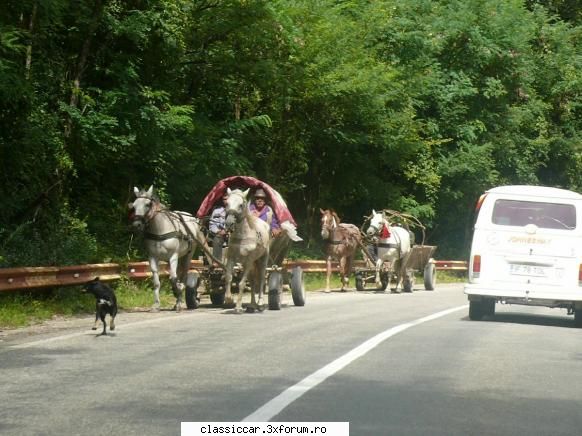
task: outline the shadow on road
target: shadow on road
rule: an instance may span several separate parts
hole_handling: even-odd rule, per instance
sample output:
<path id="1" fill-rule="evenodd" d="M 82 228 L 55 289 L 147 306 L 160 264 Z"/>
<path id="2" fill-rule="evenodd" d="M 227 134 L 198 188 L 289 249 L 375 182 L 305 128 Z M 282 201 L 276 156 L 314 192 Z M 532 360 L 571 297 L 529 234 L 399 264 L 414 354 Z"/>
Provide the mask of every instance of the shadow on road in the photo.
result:
<path id="1" fill-rule="evenodd" d="M 475 322 L 507 323 L 514 324 L 533 325 L 557 327 L 571 328 L 575 328 L 573 317 L 558 316 L 527 313 L 512 313 L 509 312 L 505 313 L 497 313 L 492 316 L 486 316 L 480 321 L 471 321 L 468 317 L 462 318 L 466 321 Z"/>

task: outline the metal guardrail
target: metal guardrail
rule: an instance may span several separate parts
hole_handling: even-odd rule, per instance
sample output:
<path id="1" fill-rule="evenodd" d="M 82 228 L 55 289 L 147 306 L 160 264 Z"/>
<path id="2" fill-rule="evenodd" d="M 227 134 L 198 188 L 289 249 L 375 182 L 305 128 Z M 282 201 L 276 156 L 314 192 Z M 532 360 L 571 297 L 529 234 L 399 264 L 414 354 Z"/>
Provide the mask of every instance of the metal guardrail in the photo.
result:
<path id="1" fill-rule="evenodd" d="M 108 281 L 118 280 L 123 276 L 133 280 L 141 280 L 151 277 L 149 262 L 134 262 L 126 265 L 112 263 L 59 267 L 34 267 L 12 268 L 0 268 L 0 291 L 36 289 L 59 286 L 81 285 L 98 276 L 101 280 Z M 283 265 L 284 269 L 299 266 L 307 273 L 326 272 L 326 260 L 286 260 Z M 461 271 L 467 271 L 467 261 L 435 261 L 436 270 Z M 194 260 L 190 263 L 192 269 L 203 270 L 204 266 L 201 260 Z M 167 264 L 163 263 L 160 267 L 160 276 L 168 275 Z M 365 261 L 355 261 L 354 267 L 366 267 Z M 334 271 L 337 271 L 337 263 L 334 262 Z"/>

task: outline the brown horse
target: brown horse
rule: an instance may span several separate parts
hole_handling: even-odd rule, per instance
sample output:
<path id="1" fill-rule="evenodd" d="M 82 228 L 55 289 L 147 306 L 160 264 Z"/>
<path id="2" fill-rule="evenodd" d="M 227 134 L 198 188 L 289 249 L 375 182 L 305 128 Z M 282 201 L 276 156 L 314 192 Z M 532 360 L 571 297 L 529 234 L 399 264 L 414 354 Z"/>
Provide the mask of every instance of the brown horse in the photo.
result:
<path id="1" fill-rule="evenodd" d="M 330 292 L 330 280 L 332 259 L 339 261 L 339 270 L 342 284 L 341 291 L 345 291 L 345 289 L 348 284 L 355 252 L 360 245 L 361 248 L 361 234 L 359 228 L 353 224 L 341 223 L 336 211 L 325 209 L 327 210 L 320 209 L 321 215 L 321 235 L 325 245 L 325 251 L 327 263 L 326 288 L 326 292 Z"/>

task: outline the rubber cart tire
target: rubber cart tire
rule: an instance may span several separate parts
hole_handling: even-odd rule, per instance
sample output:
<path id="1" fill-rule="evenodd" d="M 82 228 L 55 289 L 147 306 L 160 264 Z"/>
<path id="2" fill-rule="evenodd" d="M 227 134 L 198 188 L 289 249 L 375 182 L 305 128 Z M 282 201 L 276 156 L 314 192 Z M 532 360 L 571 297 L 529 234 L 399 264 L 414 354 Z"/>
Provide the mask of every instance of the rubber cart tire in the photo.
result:
<path id="1" fill-rule="evenodd" d="M 430 262 L 425 266 L 424 271 L 424 284 L 425 290 L 431 291 L 435 289 L 436 281 L 436 267 L 434 263 Z"/>
<path id="2" fill-rule="evenodd" d="M 356 290 L 360 292 L 366 291 L 365 290 L 365 282 L 361 272 L 359 272 L 355 274 L 355 282 Z"/>
<path id="3" fill-rule="evenodd" d="M 199 276 L 197 272 L 190 272 L 187 277 L 186 286 L 185 296 L 186 304 L 187 308 L 191 310 L 196 309 L 199 305 L 199 301 L 197 291 L 199 284 Z"/>
<path id="4" fill-rule="evenodd" d="M 268 304 L 269 310 L 281 310 L 281 296 L 283 284 L 283 278 L 281 273 L 277 271 L 274 271 L 269 274 L 268 281 Z"/>
<path id="5" fill-rule="evenodd" d="M 295 266 L 292 271 L 290 287 L 291 287 L 292 298 L 295 306 L 304 306 L 306 299 L 306 293 L 304 283 L 303 272 L 301 266 Z"/>

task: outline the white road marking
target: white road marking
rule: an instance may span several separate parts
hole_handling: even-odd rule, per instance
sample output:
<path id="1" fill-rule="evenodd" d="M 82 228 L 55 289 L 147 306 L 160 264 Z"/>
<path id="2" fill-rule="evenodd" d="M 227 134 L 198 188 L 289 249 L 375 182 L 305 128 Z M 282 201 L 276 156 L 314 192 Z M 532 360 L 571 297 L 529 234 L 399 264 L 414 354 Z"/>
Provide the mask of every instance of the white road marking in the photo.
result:
<path id="1" fill-rule="evenodd" d="M 363 356 L 389 338 L 410 328 L 418 325 L 450 314 L 458 311 L 467 309 L 469 305 L 463 305 L 436 313 L 410 322 L 393 327 L 371 338 L 334 361 L 308 376 L 296 384 L 290 387 L 245 418 L 240 422 L 267 422 L 278 414 L 285 408 L 310 390 L 318 385 L 357 359 Z"/>
<path id="2" fill-rule="evenodd" d="M 95 331 L 84 331 L 64 335 L 47 338 L 35 341 L 12 345 L 7 345 L 7 350 L 12 349 L 24 349 L 41 345 L 48 343 L 84 336 L 96 336 Z M 124 330 L 143 325 L 164 321 L 177 319 L 177 317 L 165 316 L 157 318 L 133 322 L 131 323 L 124 323 L 122 327 Z M 194 312 L 190 314 L 181 314 L 180 317 L 187 316 L 194 316 L 198 314 Z"/>

